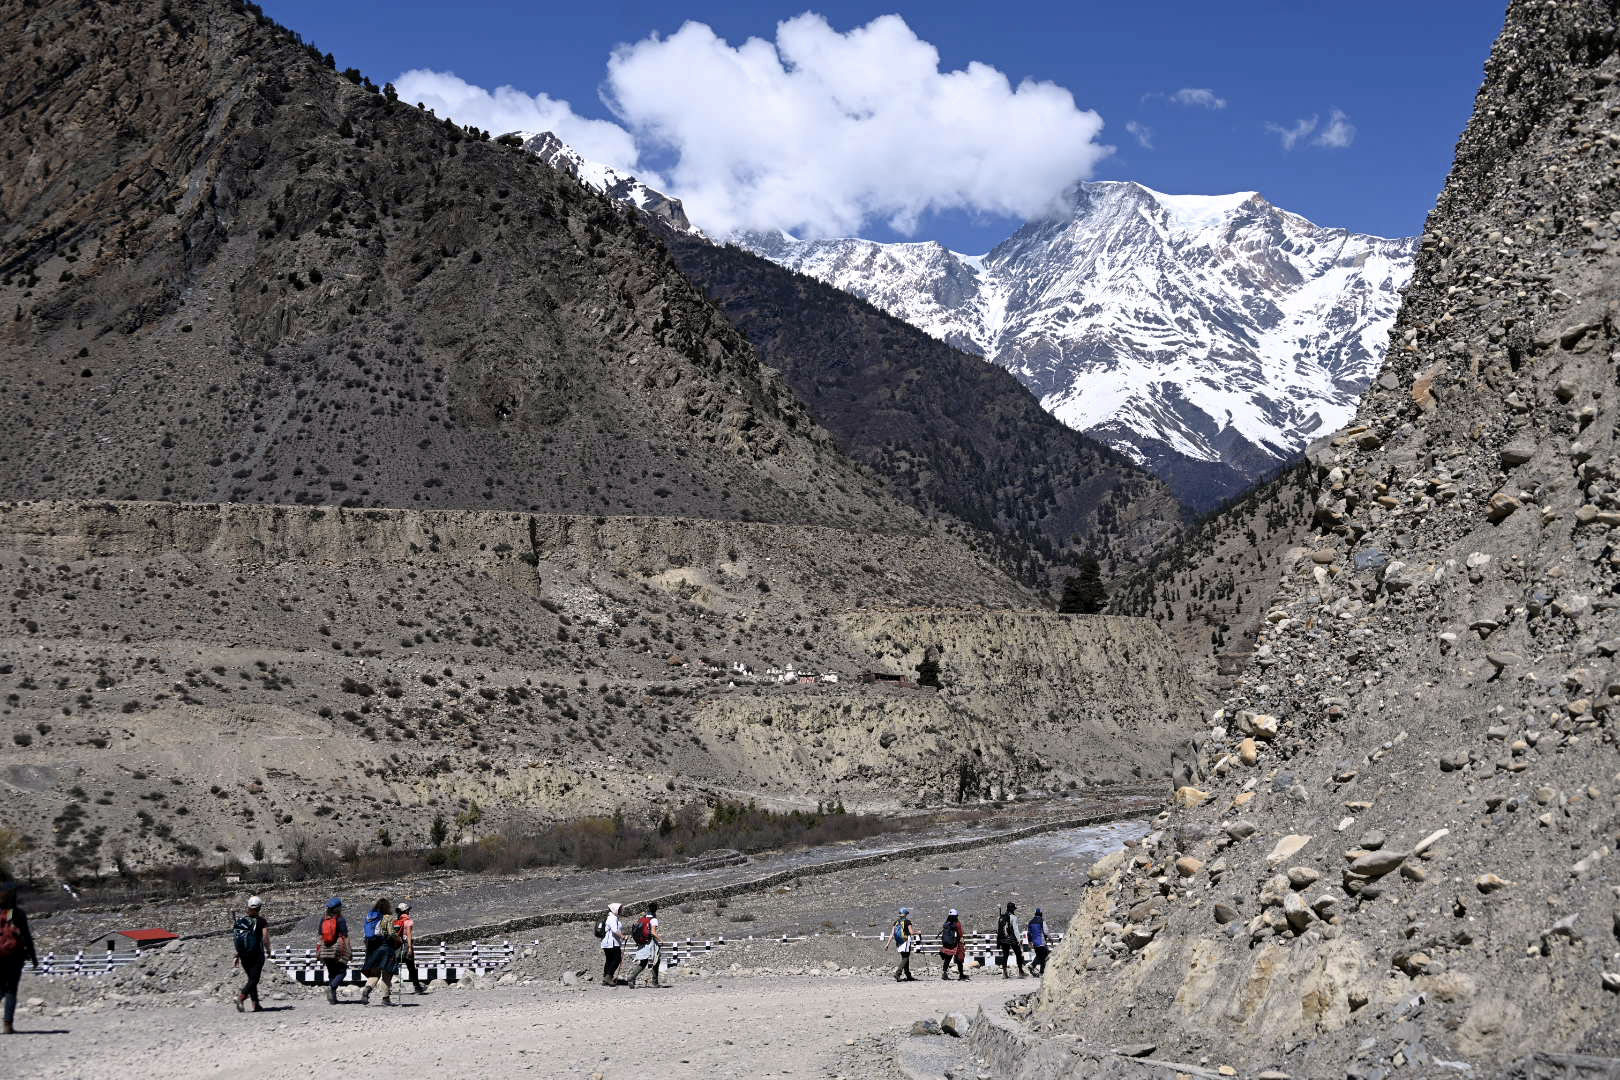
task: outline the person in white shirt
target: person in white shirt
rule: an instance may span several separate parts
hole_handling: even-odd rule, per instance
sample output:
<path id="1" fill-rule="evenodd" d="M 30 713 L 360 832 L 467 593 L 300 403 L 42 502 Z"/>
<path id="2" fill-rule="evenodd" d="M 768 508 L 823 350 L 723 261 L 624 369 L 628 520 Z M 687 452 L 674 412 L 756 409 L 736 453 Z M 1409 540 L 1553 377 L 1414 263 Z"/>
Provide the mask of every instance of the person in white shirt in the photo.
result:
<path id="1" fill-rule="evenodd" d="M 660 941 L 658 935 L 659 921 L 657 917 L 658 906 L 656 902 L 650 902 L 645 913 L 631 929 L 632 938 L 639 947 L 633 958 L 638 961 L 638 966 L 626 982 L 629 987 L 634 988 L 641 973 L 652 965 L 652 985 L 656 988 L 660 987 L 659 974 L 659 963 Z"/>
<path id="2" fill-rule="evenodd" d="M 623 928 L 619 915 L 621 904 L 613 903 L 608 906 L 608 913 L 604 923 L 604 934 L 601 941 L 601 947 L 604 952 L 604 962 L 602 982 L 604 986 L 612 986 L 616 984 L 615 975 L 622 961 Z"/>

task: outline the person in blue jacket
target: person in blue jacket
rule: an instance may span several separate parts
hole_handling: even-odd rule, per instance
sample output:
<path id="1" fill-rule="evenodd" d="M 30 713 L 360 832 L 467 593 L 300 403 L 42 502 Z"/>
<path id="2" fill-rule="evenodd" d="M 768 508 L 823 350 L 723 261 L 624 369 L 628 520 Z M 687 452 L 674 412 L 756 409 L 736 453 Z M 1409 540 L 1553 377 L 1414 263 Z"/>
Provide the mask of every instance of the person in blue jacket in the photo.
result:
<path id="1" fill-rule="evenodd" d="M 1033 951 L 1033 956 L 1029 966 L 1030 973 L 1038 977 L 1044 974 L 1050 950 L 1047 942 L 1043 911 L 1037 907 L 1026 925 L 1026 931 L 1029 943 Z"/>

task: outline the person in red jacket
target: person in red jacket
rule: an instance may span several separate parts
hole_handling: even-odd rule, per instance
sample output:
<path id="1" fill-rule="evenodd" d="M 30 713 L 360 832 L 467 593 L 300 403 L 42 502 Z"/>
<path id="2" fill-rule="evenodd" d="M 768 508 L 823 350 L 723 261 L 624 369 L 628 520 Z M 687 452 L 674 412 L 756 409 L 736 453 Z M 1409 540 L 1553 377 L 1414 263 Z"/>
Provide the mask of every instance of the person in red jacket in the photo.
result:
<path id="1" fill-rule="evenodd" d="M 25 963 L 31 963 L 35 971 L 39 970 L 38 958 L 26 915 L 18 905 L 16 888 L 9 886 L 0 891 L 0 995 L 3 999 L 3 1034 L 14 1034 L 14 1018 L 21 974 Z"/>

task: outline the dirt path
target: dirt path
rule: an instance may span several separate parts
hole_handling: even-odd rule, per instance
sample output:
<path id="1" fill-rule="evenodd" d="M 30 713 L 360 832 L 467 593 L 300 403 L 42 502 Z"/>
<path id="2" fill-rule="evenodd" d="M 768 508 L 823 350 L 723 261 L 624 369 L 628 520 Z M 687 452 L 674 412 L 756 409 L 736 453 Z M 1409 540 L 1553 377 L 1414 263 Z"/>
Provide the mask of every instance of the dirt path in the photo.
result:
<path id="1" fill-rule="evenodd" d="M 669 1080 L 760 1077 L 823 1078 L 854 1073 L 864 1079 L 897 1074 L 880 1062 L 851 1066 L 848 1041 L 903 1030 L 915 1019 L 957 1009 L 972 1015 L 981 1002 L 999 990 L 1033 990 L 1034 981 L 978 977 L 967 983 L 928 978 L 906 985 L 883 979 L 823 978 L 684 978 L 667 990 L 501 988 L 407 996 L 393 1009 L 332 1006 L 303 991 L 271 1012 L 244 1015 L 209 1001 L 192 1008 L 123 1010 L 31 1022 L 52 1032 L 7 1037 L 2 1050 L 11 1076 L 118 1080 L 238 1077 L 289 1078 L 405 1072 L 423 1075 L 558 1077 L 657 1077 Z"/>

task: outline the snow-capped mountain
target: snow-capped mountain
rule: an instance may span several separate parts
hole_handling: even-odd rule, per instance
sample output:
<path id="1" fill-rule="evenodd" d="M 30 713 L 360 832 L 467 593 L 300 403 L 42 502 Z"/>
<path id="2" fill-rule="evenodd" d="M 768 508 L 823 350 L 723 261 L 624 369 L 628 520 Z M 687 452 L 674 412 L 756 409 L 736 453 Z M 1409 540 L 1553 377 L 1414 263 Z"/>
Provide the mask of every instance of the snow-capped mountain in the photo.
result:
<path id="1" fill-rule="evenodd" d="M 1188 506 L 1205 510 L 1242 491 L 1296 457 L 1310 441 L 1347 423 L 1364 389 L 1378 372 L 1401 294 L 1412 273 L 1415 239 L 1386 239 L 1317 226 L 1251 192 L 1215 196 L 1167 195 L 1128 181 L 1077 184 L 1065 213 L 1027 224 L 985 255 L 965 255 L 933 242 L 885 244 L 863 239 L 799 240 L 786 233 L 748 233 L 730 239 L 763 257 L 847 291 L 957 347 L 1010 369 L 1064 424 L 1088 433 L 1163 477 Z M 577 154 L 550 133 L 518 133 L 529 150 L 598 191 L 636 206 L 681 232 L 702 237 L 676 200 Z"/>
<path id="2" fill-rule="evenodd" d="M 1068 215 L 1027 224 L 984 256 L 962 255 L 934 243 L 882 244 L 861 239 L 799 240 L 785 234 L 748 234 L 737 241 L 778 263 L 844 289 L 960 348 L 978 353 L 1011 370 L 1064 423 L 1093 435 L 1161 475 L 1190 506 L 1207 509 L 1298 456 L 1308 442 L 1348 422 L 1364 389 L 1378 371 L 1404 286 L 1410 278 L 1415 241 L 1386 239 L 1319 227 L 1248 192 L 1217 196 L 1170 196 L 1130 182 L 1087 182 L 1074 189 Z"/>
<path id="3" fill-rule="evenodd" d="M 550 132 L 532 132 L 518 131 L 511 134 L 522 140 L 522 148 L 536 155 L 547 164 L 574 177 L 587 186 L 612 198 L 627 203 L 648 214 L 659 218 L 677 230 L 697 236 L 703 235 L 687 218 L 680 200 L 672 198 L 654 189 L 632 176 L 623 175 L 609 166 L 586 159 Z"/>

